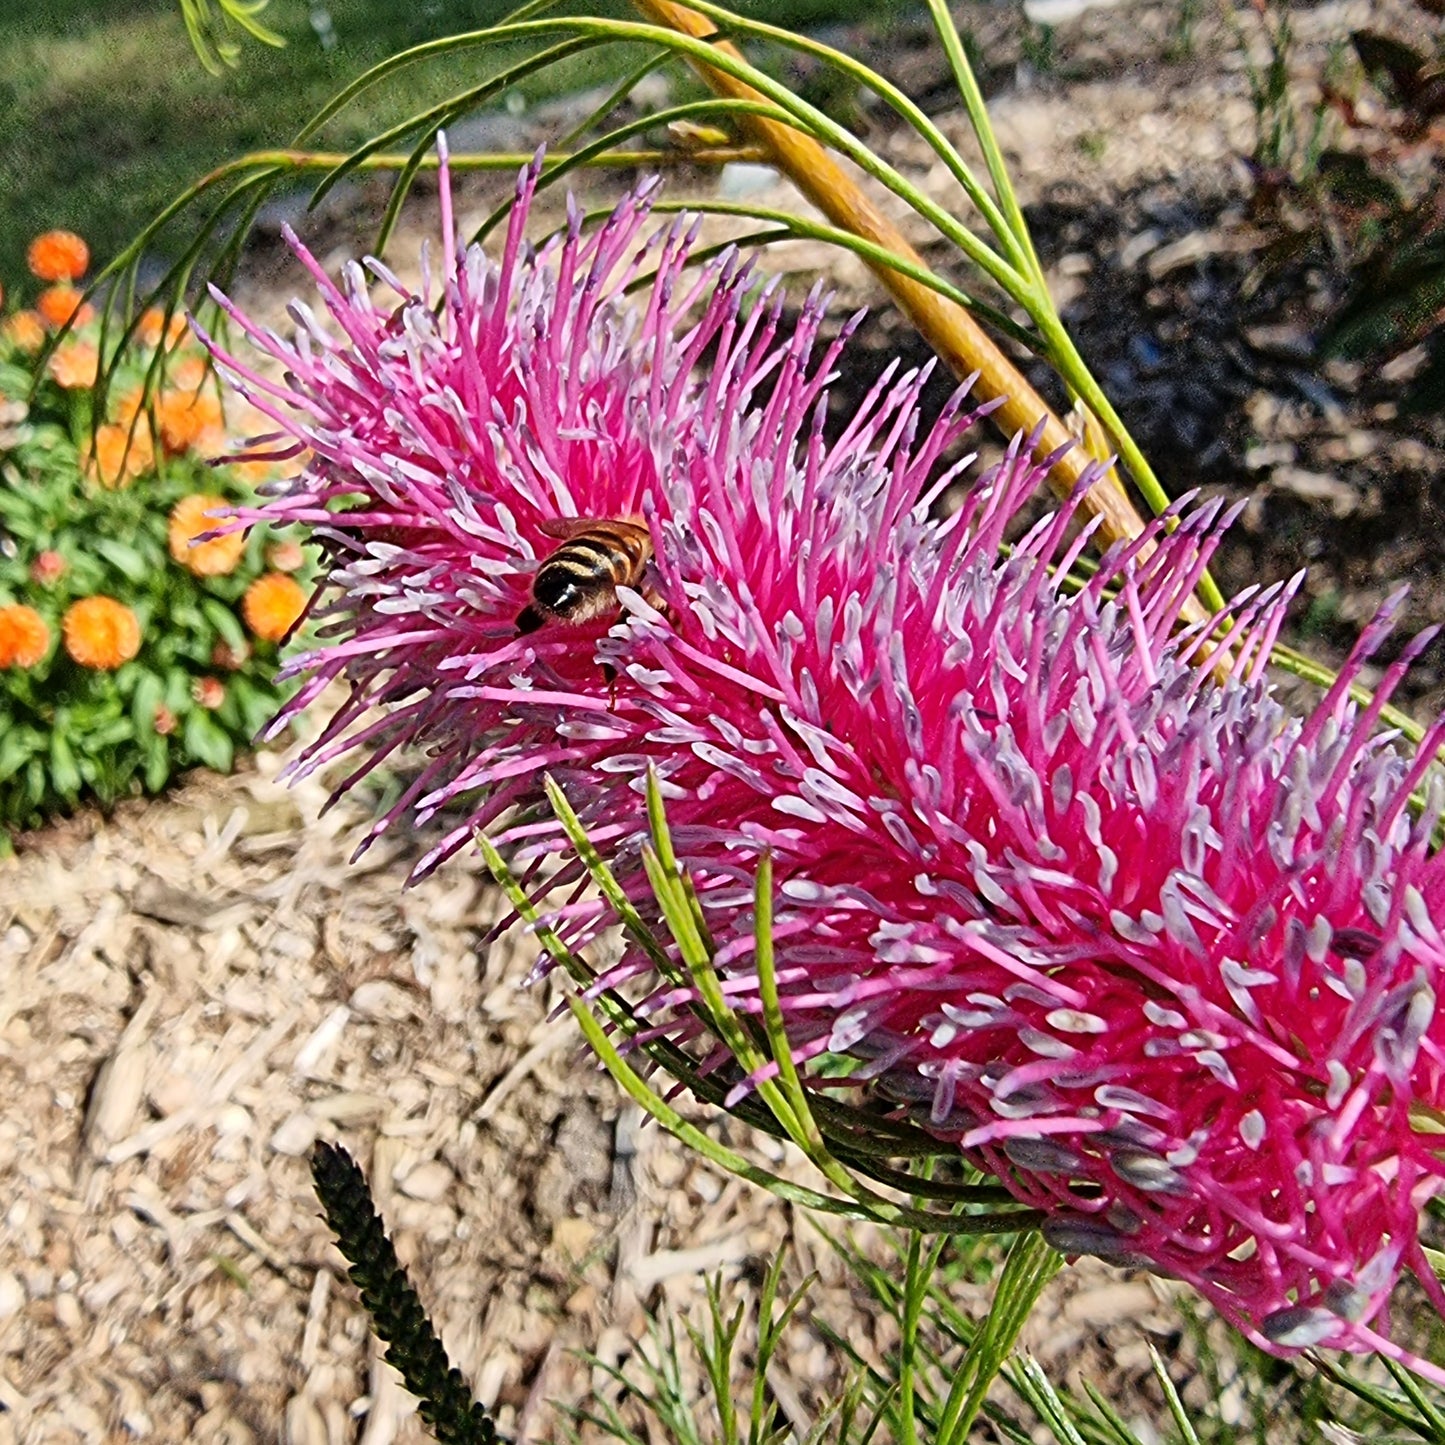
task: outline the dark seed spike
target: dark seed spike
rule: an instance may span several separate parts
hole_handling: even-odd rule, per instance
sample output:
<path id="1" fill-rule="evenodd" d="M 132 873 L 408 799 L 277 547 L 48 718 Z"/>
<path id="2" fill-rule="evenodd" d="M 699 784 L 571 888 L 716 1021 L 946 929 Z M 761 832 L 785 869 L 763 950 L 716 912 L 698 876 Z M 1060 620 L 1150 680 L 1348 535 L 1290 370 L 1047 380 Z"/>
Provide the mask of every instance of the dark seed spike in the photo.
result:
<path id="1" fill-rule="evenodd" d="M 400 1371 L 407 1389 L 418 1398 L 420 1412 L 443 1445 L 496 1445 L 496 1429 L 485 1408 L 473 1398 L 464 1377 L 451 1363 L 389 1241 L 361 1169 L 343 1148 L 318 1140 L 310 1156 L 314 1184 L 326 1218 L 349 1265 L 349 1276 L 358 1288 L 377 1335 L 387 1347 L 387 1360 Z"/>

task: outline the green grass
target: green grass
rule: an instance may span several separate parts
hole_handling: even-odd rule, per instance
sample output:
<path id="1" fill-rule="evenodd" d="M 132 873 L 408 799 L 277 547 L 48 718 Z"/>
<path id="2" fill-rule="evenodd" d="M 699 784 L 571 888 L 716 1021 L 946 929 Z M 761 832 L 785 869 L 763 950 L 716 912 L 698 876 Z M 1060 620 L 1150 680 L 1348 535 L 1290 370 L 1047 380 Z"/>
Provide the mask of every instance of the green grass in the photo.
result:
<path id="1" fill-rule="evenodd" d="M 0 283 L 24 283 L 23 251 L 31 235 L 61 225 L 84 234 L 101 262 L 111 256 L 174 196 L 217 164 L 250 150 L 286 144 L 327 98 L 366 67 L 408 45 L 494 22 L 513 8 L 517 0 L 325 0 L 337 43 L 326 50 L 312 27 L 309 0 L 273 0 L 261 18 L 288 42 L 279 51 L 246 39 L 238 67 L 216 78 L 207 74 L 191 50 L 176 0 L 26 0 L 0 30 Z M 500 64 L 498 52 L 474 52 L 405 72 L 398 86 L 363 98 L 319 138 L 327 147 L 348 147 L 426 102 L 461 89 Z M 754 0 L 739 7 L 778 23 L 805 24 L 894 8 L 885 0 Z M 622 74 L 635 57 L 613 48 L 533 82 L 527 99 L 591 85 Z M 620 0 L 606 0 L 606 13 L 631 14 Z"/>

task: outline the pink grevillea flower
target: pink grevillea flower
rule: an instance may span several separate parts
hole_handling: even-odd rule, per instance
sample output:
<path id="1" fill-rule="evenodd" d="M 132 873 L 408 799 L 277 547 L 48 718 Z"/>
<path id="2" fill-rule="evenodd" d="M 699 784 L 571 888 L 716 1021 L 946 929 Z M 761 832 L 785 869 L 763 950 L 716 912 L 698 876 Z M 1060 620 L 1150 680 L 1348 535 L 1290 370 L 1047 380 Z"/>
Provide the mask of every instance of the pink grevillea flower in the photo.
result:
<path id="1" fill-rule="evenodd" d="M 1246 594 L 1219 619 L 1229 642 L 1214 653 L 1179 617 L 1228 520 L 1217 505 L 1184 510 L 1108 554 L 1096 576 L 1074 594 L 1060 580 L 1085 544 L 1068 505 L 1002 552 L 1006 532 L 1047 471 L 1018 443 L 947 521 L 931 519 L 942 457 L 968 423 L 960 398 L 926 431 L 918 423 L 922 376 L 885 377 L 832 443 L 824 441 L 825 385 L 844 342 L 819 350 L 820 298 L 785 332 L 776 298 L 755 297 L 735 256 L 686 274 L 689 232 L 648 229 L 646 186 L 588 236 L 577 221 L 537 255 L 522 242 L 536 171 L 525 174 L 500 263 L 455 251 L 446 182 L 444 292 L 377 306 L 356 266 L 340 290 L 302 250 L 331 320 L 297 307 L 294 343 L 234 320 L 288 375 L 274 384 L 225 354 L 221 365 L 314 461 L 263 512 L 327 529 L 339 554 L 326 611 L 335 641 L 296 665 L 308 675 L 293 711 L 341 676 L 353 695 L 309 753 L 312 768 L 357 749 L 362 772 L 403 744 L 426 750 L 423 773 L 386 820 L 463 813 L 424 867 L 490 825 L 524 857 L 566 856 L 566 842 L 541 800 L 544 774 L 558 779 L 624 884 L 642 899 L 645 775 L 661 778 L 678 853 L 693 876 L 732 1003 L 758 1011 L 749 892 L 758 855 L 774 859 L 778 978 L 797 1055 L 852 1054 L 878 1088 L 1047 1213 L 1054 1244 L 1190 1280 L 1254 1342 L 1283 1355 L 1313 1344 L 1406 1355 L 1376 1324 L 1403 1269 L 1445 1308 L 1419 1240 L 1419 1211 L 1441 1188 L 1445 864 L 1429 848 L 1437 802 L 1416 818 L 1406 802 L 1426 768 L 1402 759 L 1346 694 L 1388 623 L 1370 628 L 1340 681 L 1308 719 L 1290 718 L 1272 698 L 1263 672 L 1290 588 Z M 615 617 L 518 632 L 551 522 L 575 516 L 645 519 L 655 550 L 645 588 L 619 588 Z M 660 988 L 649 1003 L 660 1028 L 686 1035 L 685 999 Z M 599 908 L 581 898 L 561 916 L 578 945 L 604 925 Z M 652 272 L 635 306 L 623 291 Z M 615 978 L 647 967 L 629 954 Z"/>

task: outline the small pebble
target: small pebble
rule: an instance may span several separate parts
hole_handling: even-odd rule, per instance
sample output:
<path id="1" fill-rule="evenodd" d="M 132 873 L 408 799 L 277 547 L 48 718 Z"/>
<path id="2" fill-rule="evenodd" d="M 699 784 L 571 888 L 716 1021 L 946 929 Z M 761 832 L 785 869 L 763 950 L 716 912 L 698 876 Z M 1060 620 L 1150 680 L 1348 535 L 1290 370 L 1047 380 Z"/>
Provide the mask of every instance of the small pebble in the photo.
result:
<path id="1" fill-rule="evenodd" d="M 442 1161 L 434 1159 L 421 1163 L 398 1181 L 398 1186 L 403 1193 L 414 1199 L 425 1201 L 437 1201 L 451 1186 L 454 1180 L 453 1171 Z"/>
<path id="2" fill-rule="evenodd" d="M 297 1157 L 307 1153 L 317 1136 L 317 1124 L 315 1119 L 305 1111 L 296 1111 L 278 1126 L 271 1136 L 269 1143 L 272 1150 L 281 1155 Z"/>
<path id="3" fill-rule="evenodd" d="M 0 1272 L 0 1321 L 17 1313 L 26 1303 L 26 1293 L 22 1284 L 13 1271 Z"/>
<path id="4" fill-rule="evenodd" d="M 396 984 L 384 979 L 375 979 L 360 985 L 354 992 L 349 1001 L 351 1009 L 363 1017 L 378 1021 L 401 1022 L 411 1017 L 415 1010 L 414 998 Z"/>

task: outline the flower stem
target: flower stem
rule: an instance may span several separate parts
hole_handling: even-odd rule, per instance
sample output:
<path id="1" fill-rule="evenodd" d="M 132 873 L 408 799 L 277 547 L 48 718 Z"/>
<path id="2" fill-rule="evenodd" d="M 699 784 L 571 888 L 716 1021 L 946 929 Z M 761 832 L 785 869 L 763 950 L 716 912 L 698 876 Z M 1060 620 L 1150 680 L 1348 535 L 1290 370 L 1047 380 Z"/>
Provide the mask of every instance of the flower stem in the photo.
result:
<path id="1" fill-rule="evenodd" d="M 911 277 L 885 266 L 871 267 L 905 315 L 960 378 L 978 371 L 977 389 L 984 397 L 1005 399 L 991 419 L 1004 433 L 1029 432 L 1042 421 L 1039 454 L 1070 448 L 1051 470 L 1050 483 L 1060 495 L 1070 495 L 1090 459 L 1038 393 L 966 310 Z M 819 142 L 782 122 L 754 116 L 741 121 L 748 136 L 767 150 L 774 162 L 831 222 L 897 254 L 916 268 L 924 265 L 917 252 Z M 1101 543 L 1137 537 L 1144 522 L 1120 485 L 1107 482 L 1093 487 L 1082 506 L 1088 514 L 1102 516 Z M 653 22 L 696 38 L 715 34 L 714 23 L 675 0 L 634 0 L 634 7 Z M 719 95 L 749 99 L 756 93 L 745 83 L 710 67 L 698 66 L 703 80 Z M 730 43 L 719 41 L 716 50 L 736 55 Z"/>

